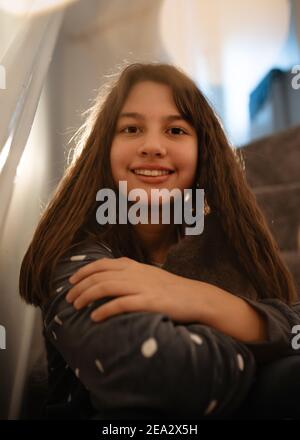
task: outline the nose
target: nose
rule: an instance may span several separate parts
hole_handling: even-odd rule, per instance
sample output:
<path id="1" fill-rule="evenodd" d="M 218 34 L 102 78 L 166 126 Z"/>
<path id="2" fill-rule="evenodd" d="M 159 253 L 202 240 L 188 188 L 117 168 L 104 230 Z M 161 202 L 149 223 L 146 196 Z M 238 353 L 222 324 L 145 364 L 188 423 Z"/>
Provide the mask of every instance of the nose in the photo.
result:
<path id="1" fill-rule="evenodd" d="M 141 156 L 145 157 L 150 156 L 154 156 L 158 157 L 165 156 L 167 152 L 166 148 L 163 146 L 158 138 L 153 136 L 148 136 L 148 137 L 143 144 L 138 149 L 138 154 Z"/>

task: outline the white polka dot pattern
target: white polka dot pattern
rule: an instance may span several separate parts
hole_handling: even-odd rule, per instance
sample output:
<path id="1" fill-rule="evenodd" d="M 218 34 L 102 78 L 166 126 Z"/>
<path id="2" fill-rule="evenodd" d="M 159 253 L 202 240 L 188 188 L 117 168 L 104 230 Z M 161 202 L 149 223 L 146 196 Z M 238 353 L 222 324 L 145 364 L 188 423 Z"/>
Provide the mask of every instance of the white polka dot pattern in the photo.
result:
<path id="1" fill-rule="evenodd" d="M 216 407 L 217 405 L 217 400 L 212 400 L 209 404 L 205 412 L 205 416 L 206 415 L 210 414 Z"/>
<path id="2" fill-rule="evenodd" d="M 86 255 L 73 255 L 75 256 L 71 256 L 70 260 L 73 261 L 81 261 L 85 259 L 86 257 Z"/>
<path id="3" fill-rule="evenodd" d="M 237 354 L 237 361 L 239 369 L 242 371 L 244 370 L 244 360 L 241 354 Z"/>
<path id="4" fill-rule="evenodd" d="M 157 350 L 157 343 L 155 339 L 156 338 L 148 338 L 142 345 L 141 350 L 144 357 L 151 357 Z"/>
<path id="5" fill-rule="evenodd" d="M 199 345 L 203 344 L 203 339 L 198 335 L 194 333 L 190 333 L 190 336 L 193 341 L 197 344 Z"/>
<path id="6" fill-rule="evenodd" d="M 112 251 L 108 246 L 103 243 L 100 244 L 104 247 L 104 248 L 110 252 L 112 252 Z"/>
<path id="7" fill-rule="evenodd" d="M 118 395 L 118 406 L 127 407 L 133 402 L 130 393 L 137 391 L 132 388 L 132 383 L 137 382 L 148 406 L 160 412 L 165 401 L 170 402 L 170 409 L 178 410 L 179 401 L 185 413 L 197 412 L 199 416 L 208 419 L 222 415 L 226 405 L 235 405 L 235 399 L 240 402 L 248 390 L 247 386 L 255 376 L 255 363 L 252 355 L 244 345 L 220 332 L 214 331 L 204 325 L 191 325 L 181 326 L 161 314 L 136 313 L 131 316 L 116 316 L 113 322 L 97 323 L 92 321 L 90 314 L 98 305 L 98 301 L 91 302 L 79 313 L 65 298 L 66 293 L 70 288 L 70 275 L 88 263 L 103 258 L 111 258 L 110 250 L 91 241 L 91 250 L 87 241 L 82 248 L 72 249 L 57 267 L 52 282 L 54 289 L 53 301 L 49 301 L 43 309 L 44 332 L 48 339 L 51 350 L 60 360 L 61 369 L 65 369 L 65 374 L 71 381 L 58 391 L 63 397 L 63 402 L 68 412 L 77 402 L 76 388 L 79 381 L 102 401 L 110 402 L 115 396 L 115 390 L 122 390 Z M 58 367 L 51 373 L 50 366 L 57 364 L 51 360 L 48 370 L 50 377 L 61 374 Z M 168 398 L 181 379 L 182 383 L 176 392 L 178 399 Z M 162 397 L 157 400 L 157 394 L 153 388 L 154 382 Z M 154 380 L 143 380 L 150 372 Z M 231 393 L 232 389 L 236 389 L 238 393 Z M 230 398 L 222 399 L 230 393 Z"/>
<path id="8" fill-rule="evenodd" d="M 95 364 L 97 368 L 97 369 L 103 373 L 104 371 L 103 367 L 99 359 L 97 359 L 95 360 Z"/>
<path id="9" fill-rule="evenodd" d="M 54 318 L 54 320 L 57 324 L 62 325 L 63 324 L 61 320 L 58 316 L 57 314 Z"/>

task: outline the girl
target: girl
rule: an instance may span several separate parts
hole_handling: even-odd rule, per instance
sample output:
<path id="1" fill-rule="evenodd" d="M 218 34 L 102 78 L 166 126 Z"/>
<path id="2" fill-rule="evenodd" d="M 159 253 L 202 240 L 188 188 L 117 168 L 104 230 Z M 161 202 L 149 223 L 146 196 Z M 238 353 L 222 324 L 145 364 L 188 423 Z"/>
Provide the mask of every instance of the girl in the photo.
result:
<path id="1" fill-rule="evenodd" d="M 128 65 L 111 86 L 103 100 L 100 93 L 80 133 L 76 153 L 54 196 L 42 217 L 22 263 L 20 278 L 20 295 L 29 303 L 41 308 L 44 319 L 44 330 L 49 366 L 49 394 L 44 414 L 46 418 L 165 417 L 180 416 L 190 418 L 227 417 L 237 414 L 253 386 L 258 365 L 291 353 L 290 338 L 292 325 L 300 323 L 300 317 L 295 305 L 296 293 L 292 278 L 281 258 L 276 244 L 245 180 L 237 155 L 229 145 L 218 119 L 195 83 L 177 68 L 166 64 L 137 64 Z M 203 188 L 205 192 L 205 226 L 201 236 L 185 237 L 185 224 L 163 224 L 161 217 L 163 204 L 159 205 L 160 219 L 158 223 L 116 224 L 99 225 L 96 219 L 97 206 L 96 195 L 101 188 L 112 189 L 119 201 L 118 184 L 122 181 L 127 182 L 127 190 L 143 189 L 151 205 L 151 189 L 181 190 Z"/>

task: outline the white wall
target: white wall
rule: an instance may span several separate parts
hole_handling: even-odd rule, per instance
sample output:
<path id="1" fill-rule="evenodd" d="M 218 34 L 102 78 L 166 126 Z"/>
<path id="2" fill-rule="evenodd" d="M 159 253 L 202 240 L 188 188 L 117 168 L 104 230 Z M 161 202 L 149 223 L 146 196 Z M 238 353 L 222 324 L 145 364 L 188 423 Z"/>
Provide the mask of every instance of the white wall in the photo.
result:
<path id="1" fill-rule="evenodd" d="M 0 323 L 6 327 L 6 350 L 0 350 L 0 418 L 15 417 L 21 396 L 28 358 L 31 347 L 31 335 L 36 315 L 35 310 L 21 302 L 18 292 L 18 280 L 21 261 L 32 235 L 40 214 L 42 205 L 46 200 L 48 195 L 51 176 L 49 172 L 48 163 L 51 159 L 51 150 L 50 139 L 48 135 L 47 100 L 46 88 L 44 89 L 30 136 L 14 184 L 14 191 L 0 244 L 0 286 L 1 296 Z"/>

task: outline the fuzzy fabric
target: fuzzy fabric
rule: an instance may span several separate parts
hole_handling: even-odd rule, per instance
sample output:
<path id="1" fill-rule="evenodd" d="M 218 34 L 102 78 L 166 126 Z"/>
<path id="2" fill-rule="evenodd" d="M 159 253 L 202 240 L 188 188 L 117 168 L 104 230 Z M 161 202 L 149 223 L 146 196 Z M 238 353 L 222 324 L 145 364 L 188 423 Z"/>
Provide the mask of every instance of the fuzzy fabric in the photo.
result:
<path id="1" fill-rule="evenodd" d="M 171 248 L 163 265 L 162 268 L 180 276 L 205 282 L 215 285 L 234 294 L 252 298 L 257 298 L 257 294 L 233 250 L 221 226 L 218 216 L 213 212 L 205 216 L 203 233 L 199 235 L 193 235 L 187 236 Z"/>

